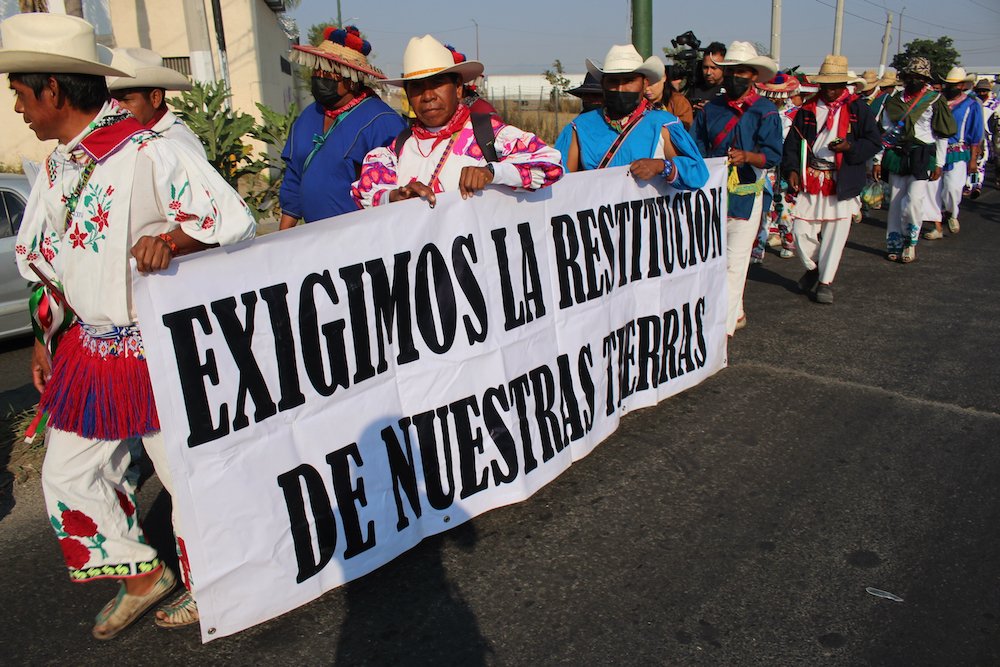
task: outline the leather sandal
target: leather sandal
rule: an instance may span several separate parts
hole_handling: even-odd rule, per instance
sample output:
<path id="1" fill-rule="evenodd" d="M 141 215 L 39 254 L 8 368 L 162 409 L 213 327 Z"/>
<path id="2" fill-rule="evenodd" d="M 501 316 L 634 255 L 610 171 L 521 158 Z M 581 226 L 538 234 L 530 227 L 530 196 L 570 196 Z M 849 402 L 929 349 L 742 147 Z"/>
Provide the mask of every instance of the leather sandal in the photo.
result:
<path id="1" fill-rule="evenodd" d="M 155 623 L 158 627 L 170 629 L 179 628 L 198 623 L 200 619 L 196 601 L 188 590 L 184 590 L 178 597 L 169 603 L 158 608 Z M 160 618 L 160 611 L 164 616 Z"/>
<path id="2" fill-rule="evenodd" d="M 128 595 L 125 583 L 121 581 L 118 593 L 112 600 L 108 602 L 95 619 L 95 624 L 92 630 L 92 636 L 99 640 L 110 640 L 137 620 L 151 607 L 170 594 L 176 584 L 176 578 L 166 566 L 162 566 L 162 571 L 157 581 L 145 595 Z"/>
<path id="3" fill-rule="evenodd" d="M 900 261 L 905 264 L 911 263 L 916 261 L 915 246 L 910 245 L 904 249 Z"/>

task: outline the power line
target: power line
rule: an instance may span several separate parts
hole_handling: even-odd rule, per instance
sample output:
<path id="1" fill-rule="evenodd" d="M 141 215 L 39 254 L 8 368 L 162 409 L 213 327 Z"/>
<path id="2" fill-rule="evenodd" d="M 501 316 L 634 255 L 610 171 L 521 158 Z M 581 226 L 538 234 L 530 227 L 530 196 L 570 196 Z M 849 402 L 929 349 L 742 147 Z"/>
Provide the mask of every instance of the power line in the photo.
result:
<path id="1" fill-rule="evenodd" d="M 970 3 L 974 5 L 994 12 L 1000 14 L 1000 10 L 995 9 L 991 7 L 986 6 L 974 1 L 975 0 L 969 0 Z"/>
<path id="2" fill-rule="evenodd" d="M 915 21 L 953 32 L 963 32 L 968 34 L 985 35 L 996 37 L 995 33 L 970 31 L 965 29 L 941 25 L 938 21 L 929 21 L 911 16 L 908 12 L 905 19 Z M 861 0 L 868 4 L 879 8 L 888 11 L 886 7 L 870 0 Z M 990 9 L 987 6 L 982 8 Z M 905 30 L 903 32 L 909 32 Z M 973 0 L 968 1 L 973 2 Z"/>

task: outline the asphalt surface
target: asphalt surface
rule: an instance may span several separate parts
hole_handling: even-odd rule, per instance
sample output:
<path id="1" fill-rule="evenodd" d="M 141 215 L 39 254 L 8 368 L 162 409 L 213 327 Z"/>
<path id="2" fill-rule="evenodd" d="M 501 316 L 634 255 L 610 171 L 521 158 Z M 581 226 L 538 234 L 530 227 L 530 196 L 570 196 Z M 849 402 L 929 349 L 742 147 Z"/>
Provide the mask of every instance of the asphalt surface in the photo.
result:
<path id="1" fill-rule="evenodd" d="M 1000 665 L 1000 507 L 998 503 L 1000 406 L 997 285 L 1000 250 L 1000 193 L 990 188 L 979 201 L 965 203 L 959 236 L 919 244 L 916 264 L 904 265 L 883 260 L 884 213 L 855 226 L 836 282 L 834 306 L 816 305 L 794 291 L 802 266 L 771 254 L 751 272 L 746 306 L 749 324 L 731 343 L 731 367 L 682 395 L 628 416 L 614 436 L 527 502 L 490 512 L 445 535 L 432 538 L 379 570 L 279 619 L 203 646 L 194 629 L 163 631 L 148 617 L 108 644 L 90 639 L 91 618 L 114 592 L 111 584 L 72 585 L 66 578 L 57 544 L 47 524 L 37 480 L 16 487 L 16 506 L 0 520 L 0 561 L 2 565 L 0 659 L 3 664 L 176 665 L 237 663 L 379 665 Z M 168 500 L 153 479 L 141 496 L 154 543 L 168 548 Z M 22 395 L 25 376 L 8 378 L 7 362 L 26 374 L 26 349 L 15 347 L 0 355 L 1 396 Z M 893 593 L 899 602 L 865 592 L 870 587 Z"/>

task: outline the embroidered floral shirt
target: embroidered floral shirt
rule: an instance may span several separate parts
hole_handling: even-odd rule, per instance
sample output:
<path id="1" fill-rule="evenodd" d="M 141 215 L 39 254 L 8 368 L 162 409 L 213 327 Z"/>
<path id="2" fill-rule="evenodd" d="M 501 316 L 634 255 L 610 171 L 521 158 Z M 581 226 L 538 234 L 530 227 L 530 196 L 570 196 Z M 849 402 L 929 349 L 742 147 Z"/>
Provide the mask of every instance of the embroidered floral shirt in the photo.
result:
<path id="1" fill-rule="evenodd" d="M 411 182 L 418 181 L 431 186 L 435 192 L 457 191 L 462 168 L 469 166 L 485 166 L 487 162 L 475 139 L 471 118 L 465 124 L 453 142 L 448 140 L 408 138 L 397 156 L 395 140 L 387 147 L 373 149 L 366 155 L 359 180 L 352 185 L 352 196 L 361 207 L 370 207 L 388 203 L 390 191 Z M 551 185 L 563 176 L 560 153 L 532 134 L 505 123 L 493 115 L 491 121 L 495 137 L 495 148 L 500 161 L 495 163 L 493 184 L 534 190 Z M 430 181 L 444 158 L 437 178 Z"/>
<path id="2" fill-rule="evenodd" d="M 84 131 L 68 143 L 59 145 L 49 156 L 33 186 L 14 250 L 20 274 L 28 280 L 38 281 L 30 263 L 50 279 L 60 282 L 70 304 L 82 320 L 88 324 L 126 326 L 136 321 L 131 305 L 130 250 L 139 237 L 157 235 L 178 227 L 201 243 L 225 245 L 254 237 L 255 221 L 242 199 L 204 159 L 179 142 L 171 141 L 143 127 L 114 104 L 107 104 Z M 119 123 L 135 123 L 129 131 L 121 130 Z"/>

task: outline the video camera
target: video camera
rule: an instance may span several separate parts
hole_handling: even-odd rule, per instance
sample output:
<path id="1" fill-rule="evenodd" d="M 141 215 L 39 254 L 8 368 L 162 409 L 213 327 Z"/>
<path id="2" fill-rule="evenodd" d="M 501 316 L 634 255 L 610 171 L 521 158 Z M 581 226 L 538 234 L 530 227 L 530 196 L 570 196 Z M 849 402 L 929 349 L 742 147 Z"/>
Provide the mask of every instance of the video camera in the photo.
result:
<path id="1" fill-rule="evenodd" d="M 700 66 L 704 53 L 700 50 L 701 42 L 693 32 L 689 30 L 671 40 L 672 48 L 686 47 L 674 53 L 671 57 L 674 61 L 673 74 L 674 78 L 684 78 L 688 89 L 695 84 L 696 79 L 700 72 Z"/>

